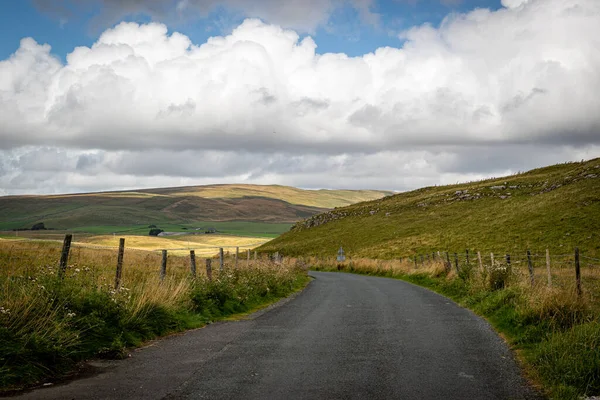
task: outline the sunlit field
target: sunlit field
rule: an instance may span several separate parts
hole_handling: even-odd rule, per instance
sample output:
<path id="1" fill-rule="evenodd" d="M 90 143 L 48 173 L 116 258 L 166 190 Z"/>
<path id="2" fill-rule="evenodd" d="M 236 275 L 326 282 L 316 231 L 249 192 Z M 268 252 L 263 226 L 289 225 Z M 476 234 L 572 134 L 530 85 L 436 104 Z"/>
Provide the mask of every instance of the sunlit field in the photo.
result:
<path id="1" fill-rule="evenodd" d="M 225 252 L 235 253 L 237 246 L 241 253 L 270 241 L 268 238 L 249 237 L 213 234 L 207 235 L 188 235 L 159 237 L 153 236 L 129 235 L 124 236 L 112 235 L 95 235 L 74 233 L 73 238 L 74 246 L 85 247 L 112 247 L 117 248 L 121 237 L 125 237 L 125 245 L 127 249 L 156 251 L 161 250 L 168 250 L 175 255 L 182 255 L 189 254 L 189 250 L 194 250 L 198 256 L 211 256 L 219 252 L 219 248 L 224 248 Z M 42 241 L 53 241 L 58 243 L 63 241 L 65 233 L 37 233 L 29 231 L 27 232 L 19 232 L 21 236 L 5 235 L 0 239 L 14 243 L 20 240 L 31 239 Z"/>

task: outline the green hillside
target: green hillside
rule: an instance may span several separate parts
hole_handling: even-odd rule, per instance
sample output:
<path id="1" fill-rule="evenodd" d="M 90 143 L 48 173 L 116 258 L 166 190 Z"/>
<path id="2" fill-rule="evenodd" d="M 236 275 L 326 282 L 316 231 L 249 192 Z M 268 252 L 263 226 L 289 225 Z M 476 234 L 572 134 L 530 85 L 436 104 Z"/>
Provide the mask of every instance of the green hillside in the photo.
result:
<path id="1" fill-rule="evenodd" d="M 178 231 L 212 227 L 227 233 L 275 236 L 288 230 L 292 223 L 329 209 L 361 201 L 383 197 L 390 192 L 374 191 L 307 190 L 281 186 L 238 185 L 212 185 L 187 187 L 150 189 L 129 191 L 39 196 L 0 196 L 0 230 L 30 228 L 34 223 L 43 222 L 47 228 L 102 233 L 121 232 L 140 233 L 147 230 L 149 225 L 156 225 L 165 230 Z"/>
<path id="2" fill-rule="evenodd" d="M 578 246 L 589 255 L 600 255 L 600 158 L 586 162 L 561 164 L 501 178 L 441 187 L 428 187 L 334 210 L 314 216 L 296 224 L 290 231 L 262 246 L 259 250 L 267 252 L 279 251 L 287 255 L 308 255 L 335 256 L 337 249 L 342 245 L 349 256 L 387 259 L 443 250 L 462 252 L 467 249 L 500 253 L 513 251 L 542 251 L 548 247 L 555 254 L 571 253 L 574 246 Z"/>

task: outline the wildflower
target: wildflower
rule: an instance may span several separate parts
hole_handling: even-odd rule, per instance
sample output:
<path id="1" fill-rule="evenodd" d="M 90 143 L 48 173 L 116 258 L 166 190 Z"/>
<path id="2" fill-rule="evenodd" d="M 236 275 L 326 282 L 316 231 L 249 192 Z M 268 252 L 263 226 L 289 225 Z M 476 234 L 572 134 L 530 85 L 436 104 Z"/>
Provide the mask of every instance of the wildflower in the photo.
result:
<path id="1" fill-rule="evenodd" d="M 80 272 L 80 269 L 79 268 L 75 268 L 75 272 L 78 272 L 76 273 Z"/>
<path id="2" fill-rule="evenodd" d="M 65 315 L 69 318 L 72 318 L 76 316 L 76 313 L 72 312 L 70 312 Z"/>

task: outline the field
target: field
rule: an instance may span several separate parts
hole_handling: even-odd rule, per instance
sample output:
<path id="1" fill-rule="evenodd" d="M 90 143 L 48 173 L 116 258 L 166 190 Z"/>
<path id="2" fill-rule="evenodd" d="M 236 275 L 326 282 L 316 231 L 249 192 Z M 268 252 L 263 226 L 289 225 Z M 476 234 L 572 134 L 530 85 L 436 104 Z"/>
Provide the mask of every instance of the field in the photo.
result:
<path id="1" fill-rule="evenodd" d="M 334 256 L 341 245 L 351 257 L 388 259 L 429 254 L 436 251 L 463 252 L 468 249 L 486 254 L 524 254 L 527 249 L 542 255 L 547 248 L 554 254 L 570 254 L 577 245 L 588 256 L 600 259 L 600 158 L 586 162 L 561 164 L 506 177 L 448 186 L 430 187 L 337 209 L 311 217 L 298 223 L 288 232 L 262 246 L 259 251 L 271 252 L 278 251 L 291 256 Z"/>
<path id="2" fill-rule="evenodd" d="M 125 237 L 125 244 L 128 249 L 153 251 L 164 250 L 169 250 L 171 254 L 182 255 L 189 254 L 189 250 L 194 250 L 198 256 L 212 256 L 218 253 L 220 246 L 227 252 L 235 252 L 236 247 L 245 252 L 267 242 L 269 238 L 249 237 L 213 234 L 167 236 L 161 237 L 134 235 L 95 235 L 87 233 L 76 234 L 73 237 L 73 246 L 78 247 L 96 248 L 101 247 L 118 248 L 120 238 Z M 6 235 L 0 237 L 0 241 L 15 243 L 19 241 L 32 241 L 36 242 L 51 241 L 55 243 L 62 243 L 66 232 L 44 232 L 26 231 L 28 232 L 18 232 L 26 237 L 21 237 Z"/>
<path id="3" fill-rule="evenodd" d="M 182 224 L 160 223 L 157 226 L 168 232 L 188 232 L 193 233 L 195 229 L 200 228 L 200 233 L 203 229 L 214 228 L 217 232 L 229 235 L 248 236 L 255 237 L 274 238 L 289 230 L 293 224 L 287 223 L 272 223 L 241 221 L 228 221 L 224 222 L 214 221 L 200 221 L 193 224 Z M 99 234 L 106 234 L 147 235 L 149 231 L 148 225 L 139 225 L 135 226 L 83 226 L 72 229 L 73 232 L 79 232 Z"/>
<path id="4" fill-rule="evenodd" d="M 219 271 L 219 263 L 215 259 L 211 277 L 207 275 L 203 260 L 198 260 L 196 276 L 191 273 L 189 257 L 181 257 L 169 251 L 165 276 L 161 280 L 161 252 L 127 248 L 124 255 L 121 281 L 115 284 L 117 253 L 114 248 L 89 248 L 90 243 L 112 244 L 112 239 L 91 237 L 85 243 L 76 243 L 72 246 L 67 266 L 61 278 L 58 269 L 62 243 L 49 241 L 0 240 L 0 365 L 0 394 L 60 377 L 75 370 L 81 361 L 95 357 L 119 358 L 127 355 L 127 348 L 141 345 L 147 340 L 169 333 L 197 327 L 233 314 L 247 312 L 266 305 L 303 287 L 308 281 L 305 269 L 297 267 L 293 260 L 286 260 L 281 264 L 275 264 L 265 259 L 239 261 L 237 269 L 233 256 L 226 257 L 224 271 Z M 145 236 L 140 243 L 131 240 L 133 246 L 149 247 Z"/>
<path id="5" fill-rule="evenodd" d="M 182 231 L 213 227 L 222 233 L 262 237 L 274 237 L 288 230 L 294 222 L 331 208 L 351 204 L 358 201 L 371 200 L 390 194 L 389 192 L 372 191 L 305 190 L 283 186 L 234 185 L 214 185 L 189 187 L 150 189 L 133 191 L 36 196 L 0 196 L 0 230 L 28 229 L 37 223 L 43 222 L 46 228 L 103 234 L 147 234 L 149 226 L 154 225 L 166 231 Z"/>

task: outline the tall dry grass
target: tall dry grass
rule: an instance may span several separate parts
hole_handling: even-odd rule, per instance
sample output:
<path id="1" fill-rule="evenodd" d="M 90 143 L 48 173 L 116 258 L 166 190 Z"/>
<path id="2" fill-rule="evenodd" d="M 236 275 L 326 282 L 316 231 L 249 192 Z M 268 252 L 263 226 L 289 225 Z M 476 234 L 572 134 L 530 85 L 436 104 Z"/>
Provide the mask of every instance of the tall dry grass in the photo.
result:
<path id="1" fill-rule="evenodd" d="M 97 249 L 73 246 L 63 280 L 58 278 L 58 265 L 61 249 L 60 243 L 38 242 L 17 242 L 0 240 L 0 390 L 30 384 L 72 369 L 76 361 L 95 356 L 119 357 L 129 347 L 139 345 L 145 340 L 173 331 L 199 326 L 208 321 L 238 312 L 243 312 L 287 294 L 301 286 L 306 280 L 306 270 L 299 269 L 291 259 L 277 265 L 265 259 L 253 260 L 248 264 L 245 259 L 239 261 L 236 269 L 233 256 L 226 257 L 223 271 L 220 271 L 218 260 L 213 260 L 212 280 L 208 279 L 203 258 L 197 257 L 197 277 L 191 277 L 189 257 L 168 255 L 166 278 L 160 279 L 161 254 L 156 252 L 125 249 L 121 284 L 115 288 L 117 252 L 113 249 Z"/>
<path id="2" fill-rule="evenodd" d="M 340 263 L 335 258 L 307 257 L 303 260 L 319 269 L 336 270 L 393 277 L 398 277 L 424 274 L 436 278 L 443 277 L 447 282 L 461 277 L 468 281 L 471 291 L 476 292 L 493 288 L 495 279 L 500 279 L 499 285 L 518 289 L 528 301 L 528 307 L 540 310 L 564 307 L 575 310 L 586 309 L 591 313 L 600 311 L 600 266 L 589 263 L 581 263 L 581 278 L 582 296 L 577 296 L 574 261 L 565 257 L 553 260 L 551 271 L 551 281 L 549 282 L 545 264 L 534 265 L 534 284 L 532 285 L 527 263 L 525 259 L 513 259 L 509 268 L 504 258 L 496 258 L 493 265 L 489 259 L 484 259 L 480 266 L 476 257 L 467 264 L 464 257 L 460 258 L 458 272 L 452 256 L 449 267 L 443 257 L 423 261 L 405 258 L 401 260 L 380 260 L 364 258 L 353 258 Z"/>

